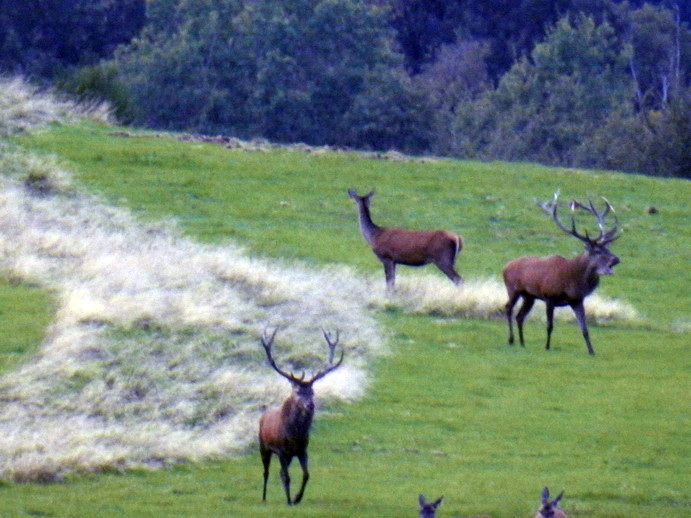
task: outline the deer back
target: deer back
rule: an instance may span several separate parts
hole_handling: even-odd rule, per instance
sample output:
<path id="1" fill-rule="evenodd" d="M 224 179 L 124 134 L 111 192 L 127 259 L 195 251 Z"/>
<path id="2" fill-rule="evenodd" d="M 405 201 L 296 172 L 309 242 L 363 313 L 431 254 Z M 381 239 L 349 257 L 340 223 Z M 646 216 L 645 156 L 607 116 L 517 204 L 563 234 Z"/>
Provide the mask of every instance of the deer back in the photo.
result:
<path id="1" fill-rule="evenodd" d="M 373 235 L 372 246 L 376 255 L 403 264 L 416 266 L 434 262 L 440 258 L 446 256 L 451 252 L 454 256 L 460 251 L 462 244 L 460 237 L 450 232 L 442 230 L 430 231 L 415 231 L 392 227 L 380 227 Z"/>
<path id="2" fill-rule="evenodd" d="M 582 254 L 570 260 L 560 256 L 542 257 L 524 257 L 511 261 L 504 267 L 503 275 L 506 286 L 513 292 L 525 293 L 541 299 L 550 298 L 565 301 L 582 299 L 593 291 L 599 283 L 599 277 L 590 262 L 588 254 Z"/>

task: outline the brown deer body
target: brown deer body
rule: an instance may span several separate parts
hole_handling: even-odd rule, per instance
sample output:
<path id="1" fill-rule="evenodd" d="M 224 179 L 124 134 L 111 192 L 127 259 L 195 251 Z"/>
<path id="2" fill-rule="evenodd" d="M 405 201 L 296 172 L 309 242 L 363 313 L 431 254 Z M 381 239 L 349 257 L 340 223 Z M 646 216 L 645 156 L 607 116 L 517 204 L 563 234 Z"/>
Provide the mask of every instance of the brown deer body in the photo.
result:
<path id="1" fill-rule="evenodd" d="M 509 330 L 509 343 L 513 344 L 514 338 L 512 320 L 513 307 L 519 299 L 523 297 L 523 303 L 516 316 L 520 342 L 524 347 L 523 321 L 531 310 L 536 299 L 544 300 L 546 306 L 547 326 L 547 336 L 546 349 L 550 349 L 550 343 L 553 326 L 553 316 L 555 307 L 568 305 L 572 308 L 576 316 L 589 353 L 594 354 L 588 333 L 583 300 L 598 287 L 600 275 L 613 275 L 613 267 L 620 262 L 618 257 L 609 251 L 608 245 L 619 237 L 616 225 L 608 231 L 604 231 L 604 218 L 613 209 L 608 201 L 603 212 L 598 212 L 590 201 L 589 207 L 573 201 L 570 205 L 572 211 L 578 208 L 585 210 L 596 216 L 600 230 L 600 235 L 592 240 L 586 231 L 585 235 L 577 233 L 573 214 L 571 228 L 566 227 L 557 217 L 557 194 L 554 201 L 540 205 L 552 218 L 560 229 L 584 242 L 586 252 L 571 260 L 560 256 L 544 257 L 524 257 L 511 261 L 504 267 L 503 276 L 508 295 L 508 301 L 505 307 Z"/>
<path id="2" fill-rule="evenodd" d="M 549 490 L 546 486 L 541 494 L 542 501 L 541 506 L 534 518 L 567 518 L 566 514 L 562 509 L 557 506 L 565 491 L 562 491 L 554 500 L 550 500 Z"/>
<path id="3" fill-rule="evenodd" d="M 329 358 L 326 368 L 307 380 L 304 379 L 304 374 L 299 378 L 278 368 L 272 356 L 271 347 L 277 331 L 275 329 L 271 337 L 264 333 L 261 340 L 270 365 L 282 376 L 290 381 L 292 388 L 292 393 L 280 407 L 269 409 L 260 417 L 259 430 L 259 447 L 264 469 L 263 476 L 263 498 L 265 502 L 271 457 L 276 454 L 281 465 L 280 475 L 286 495 L 288 505 L 298 504 L 302 499 L 306 485 L 309 479 L 307 447 L 309 442 L 309 434 L 314 414 L 313 383 L 340 366 L 343 360 L 343 351 L 338 362 L 333 364 L 334 351 L 338 341 L 338 334 L 333 342 L 329 333 L 323 332 L 329 348 Z M 293 501 L 290 495 L 290 478 L 288 469 L 293 457 L 298 457 L 303 473 L 302 484 Z"/>
<path id="4" fill-rule="evenodd" d="M 430 231 L 415 231 L 392 227 L 381 227 L 375 224 L 372 220 L 369 207 L 374 191 L 364 196 L 357 195 L 351 188 L 348 195 L 357 203 L 360 229 L 364 238 L 371 247 L 374 253 L 382 263 L 384 268 L 387 286 L 391 288 L 395 285 L 396 265 L 419 266 L 434 264 L 455 284 L 459 284 L 462 280 L 454 265 L 457 256 L 463 247 L 463 242 L 460 236 L 444 230 Z"/>

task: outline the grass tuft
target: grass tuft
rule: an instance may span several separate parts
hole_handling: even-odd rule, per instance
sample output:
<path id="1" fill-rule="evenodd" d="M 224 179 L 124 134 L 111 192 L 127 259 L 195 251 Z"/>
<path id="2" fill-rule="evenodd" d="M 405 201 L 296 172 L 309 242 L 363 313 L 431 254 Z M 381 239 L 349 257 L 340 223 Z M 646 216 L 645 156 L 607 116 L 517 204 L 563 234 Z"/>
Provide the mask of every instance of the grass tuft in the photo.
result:
<path id="1" fill-rule="evenodd" d="M 397 281 L 395 292 L 390 297 L 382 290 L 378 291 L 374 286 L 383 284 L 379 276 L 370 280 L 373 286 L 370 292 L 374 294 L 371 304 L 382 309 L 396 309 L 412 314 L 446 317 L 490 319 L 495 318 L 504 318 L 504 309 L 507 299 L 506 290 L 503 283 L 494 278 L 468 279 L 459 288 L 442 277 L 426 274 L 409 274 Z M 596 293 L 586 299 L 585 305 L 587 318 L 593 323 L 603 323 L 611 321 L 634 321 L 640 318 L 635 308 L 626 302 L 601 295 Z M 575 316 L 569 308 L 557 308 L 554 318 L 564 321 L 575 322 Z M 528 318 L 546 320 L 543 302 L 537 301 L 536 306 L 530 314 Z"/>
<path id="2" fill-rule="evenodd" d="M 12 77 L 0 76 L 0 137 L 29 132 L 52 122 L 67 122 L 86 119 L 102 122 L 111 122 L 112 118 L 109 106 L 105 103 L 77 103 L 71 100 L 63 98 L 50 90 L 41 90 L 21 77 L 17 76 Z"/>

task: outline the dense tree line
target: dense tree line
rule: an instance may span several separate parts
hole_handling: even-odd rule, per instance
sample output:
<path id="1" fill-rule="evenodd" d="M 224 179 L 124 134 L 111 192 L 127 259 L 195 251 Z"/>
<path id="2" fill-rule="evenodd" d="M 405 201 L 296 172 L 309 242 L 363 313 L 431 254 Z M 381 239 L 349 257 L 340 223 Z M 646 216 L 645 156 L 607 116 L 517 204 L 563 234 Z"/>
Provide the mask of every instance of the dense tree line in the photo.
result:
<path id="1" fill-rule="evenodd" d="M 691 3 L 678 1 L 550 0 L 301 0 L 286 2 L 271 0 L 29 0 L 19 3 L 0 0 L 0 70 L 55 82 L 65 89 L 83 95 L 109 98 L 123 121 L 151 127 L 268 138 L 280 142 L 302 142 L 486 159 L 532 160 L 550 164 L 611 168 L 656 175 L 691 177 Z"/>

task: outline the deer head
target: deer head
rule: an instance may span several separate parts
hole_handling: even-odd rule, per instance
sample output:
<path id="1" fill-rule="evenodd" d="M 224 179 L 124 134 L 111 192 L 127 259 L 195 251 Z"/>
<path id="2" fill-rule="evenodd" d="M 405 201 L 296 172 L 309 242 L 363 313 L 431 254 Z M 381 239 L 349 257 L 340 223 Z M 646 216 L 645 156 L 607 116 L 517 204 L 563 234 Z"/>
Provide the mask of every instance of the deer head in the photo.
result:
<path id="1" fill-rule="evenodd" d="M 542 492 L 541 498 L 542 504 L 535 518 L 566 518 L 566 515 L 563 510 L 558 507 L 558 504 L 564 493 L 563 489 L 557 497 L 550 501 L 550 495 L 549 490 L 546 486 Z"/>
<path id="2" fill-rule="evenodd" d="M 423 494 L 419 494 L 419 506 L 420 504 L 419 514 L 420 518 L 434 518 L 437 508 L 441 505 L 443 501 L 443 496 L 433 502 L 427 502 L 427 501 Z"/>
<path id="3" fill-rule="evenodd" d="M 613 268 L 620 262 L 619 258 L 608 249 L 608 245 L 621 236 L 618 227 L 618 219 L 612 206 L 606 198 L 601 197 L 606 206 L 599 212 L 590 198 L 587 205 L 574 200 L 567 204 L 571 211 L 571 223 L 570 227 L 564 224 L 558 216 L 558 192 L 555 192 L 553 200 L 538 205 L 547 212 L 558 227 L 566 233 L 575 237 L 584 243 L 585 249 L 595 272 L 599 275 L 610 275 L 614 273 Z M 583 233 L 578 232 L 576 228 L 575 213 L 576 209 L 586 211 L 596 218 L 600 234 L 595 238 L 591 238 L 587 230 Z M 613 226 L 607 230 L 605 219 L 610 212 L 614 217 Z"/>

